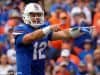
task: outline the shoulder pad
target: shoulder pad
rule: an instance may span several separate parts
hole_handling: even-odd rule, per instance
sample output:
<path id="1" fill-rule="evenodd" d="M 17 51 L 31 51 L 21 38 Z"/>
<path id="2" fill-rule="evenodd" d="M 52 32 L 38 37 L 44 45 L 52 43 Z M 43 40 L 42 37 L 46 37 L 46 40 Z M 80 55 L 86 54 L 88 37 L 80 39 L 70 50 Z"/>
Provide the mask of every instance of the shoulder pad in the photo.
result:
<path id="1" fill-rule="evenodd" d="M 13 35 L 18 35 L 27 33 L 28 28 L 27 25 L 21 24 L 19 25 L 14 28 Z"/>

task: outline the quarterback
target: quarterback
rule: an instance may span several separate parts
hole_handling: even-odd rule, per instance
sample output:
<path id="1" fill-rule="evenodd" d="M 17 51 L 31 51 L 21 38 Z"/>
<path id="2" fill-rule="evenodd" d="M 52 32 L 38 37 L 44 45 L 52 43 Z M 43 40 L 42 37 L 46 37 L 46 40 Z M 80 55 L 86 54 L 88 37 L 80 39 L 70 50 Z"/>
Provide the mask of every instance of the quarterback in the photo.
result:
<path id="1" fill-rule="evenodd" d="M 55 26 L 57 25 L 50 25 L 48 26 L 44 25 L 44 12 L 39 4 L 34 3 L 30 3 L 26 5 L 23 13 L 23 20 L 25 24 L 26 25 L 20 25 L 15 27 L 13 35 L 14 33 L 15 37 L 15 47 L 16 51 L 17 65 L 17 72 L 18 72 L 22 73 L 17 75 L 45 75 L 45 64 L 46 52 L 45 54 L 46 49 L 48 46 L 48 41 L 51 40 L 67 39 L 76 37 L 80 35 L 81 33 L 79 29 L 67 29 L 62 31 L 54 32 L 54 30 L 59 29 L 59 25 Z"/>

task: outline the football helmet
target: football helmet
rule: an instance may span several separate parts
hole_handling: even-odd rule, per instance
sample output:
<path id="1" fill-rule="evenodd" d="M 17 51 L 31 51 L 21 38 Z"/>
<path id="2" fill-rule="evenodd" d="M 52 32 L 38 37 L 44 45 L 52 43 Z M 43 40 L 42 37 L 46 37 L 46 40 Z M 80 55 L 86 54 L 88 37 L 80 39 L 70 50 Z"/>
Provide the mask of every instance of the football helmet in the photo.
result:
<path id="1" fill-rule="evenodd" d="M 44 20 L 44 12 L 42 8 L 39 4 L 35 3 L 30 3 L 26 5 L 24 10 L 23 13 L 23 20 L 25 24 L 28 24 L 35 28 L 37 28 L 41 26 L 42 24 L 43 26 Z"/>

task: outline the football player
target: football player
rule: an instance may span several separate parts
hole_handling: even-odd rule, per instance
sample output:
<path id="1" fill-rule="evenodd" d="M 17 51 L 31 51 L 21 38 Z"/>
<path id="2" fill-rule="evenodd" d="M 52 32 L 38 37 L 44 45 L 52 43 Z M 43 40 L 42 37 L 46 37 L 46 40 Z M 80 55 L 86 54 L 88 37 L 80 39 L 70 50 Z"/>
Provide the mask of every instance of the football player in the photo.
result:
<path id="1" fill-rule="evenodd" d="M 13 35 L 14 33 L 15 37 L 15 45 L 17 61 L 17 75 L 45 75 L 45 60 L 46 56 L 45 51 L 48 45 L 48 41 L 51 40 L 67 39 L 72 37 L 73 38 L 79 36 L 81 33 L 79 29 L 74 29 L 76 30 L 70 29 L 69 30 L 67 29 L 62 31 L 54 32 L 55 30 L 59 29 L 59 25 L 55 26 L 57 25 L 52 25 L 48 26 L 44 25 L 44 12 L 39 4 L 34 3 L 31 3 L 27 4 L 24 10 L 23 15 L 23 20 L 25 24 L 26 25 L 20 25 L 15 27 Z"/>

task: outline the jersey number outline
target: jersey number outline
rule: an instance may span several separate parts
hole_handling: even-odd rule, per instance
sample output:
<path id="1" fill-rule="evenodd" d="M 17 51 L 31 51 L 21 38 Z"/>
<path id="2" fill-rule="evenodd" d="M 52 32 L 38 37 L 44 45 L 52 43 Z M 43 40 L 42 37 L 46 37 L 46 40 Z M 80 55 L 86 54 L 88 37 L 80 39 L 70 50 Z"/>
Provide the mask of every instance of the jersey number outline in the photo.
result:
<path id="1" fill-rule="evenodd" d="M 45 42 L 40 42 L 42 43 L 36 42 L 35 42 L 33 46 L 34 47 L 33 54 L 33 60 L 41 59 L 45 59 L 46 57 L 46 55 L 42 53 L 46 48 L 47 47 L 47 43 Z"/>

